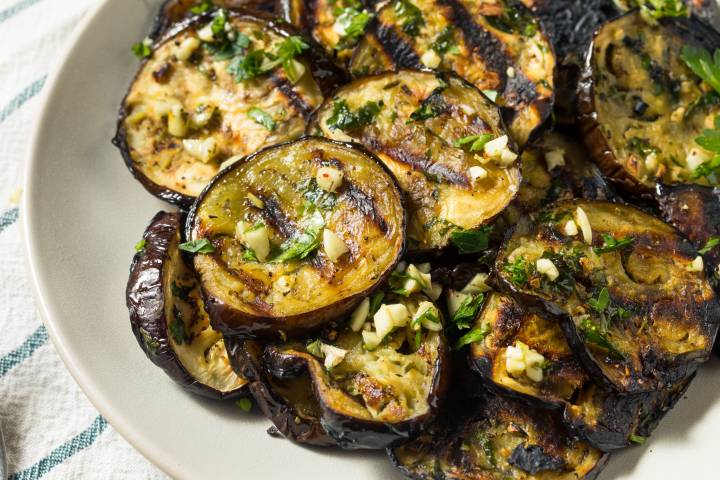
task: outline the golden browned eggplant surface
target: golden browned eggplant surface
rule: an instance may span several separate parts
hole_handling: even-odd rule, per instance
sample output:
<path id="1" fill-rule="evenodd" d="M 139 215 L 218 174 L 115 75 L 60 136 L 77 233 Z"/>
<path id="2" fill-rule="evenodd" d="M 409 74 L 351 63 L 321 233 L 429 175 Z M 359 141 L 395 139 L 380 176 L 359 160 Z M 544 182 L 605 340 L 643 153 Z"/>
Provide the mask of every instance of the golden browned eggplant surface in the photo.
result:
<path id="1" fill-rule="evenodd" d="M 516 195 L 520 181 L 516 150 L 503 128 L 497 108 L 475 88 L 454 76 L 404 70 L 397 73 L 363 78 L 343 87 L 317 111 L 309 132 L 316 132 L 337 140 L 358 142 L 376 154 L 394 174 L 408 199 L 408 241 L 410 249 L 416 251 L 439 249 L 450 244 L 453 233 L 479 228 L 501 212 Z"/>

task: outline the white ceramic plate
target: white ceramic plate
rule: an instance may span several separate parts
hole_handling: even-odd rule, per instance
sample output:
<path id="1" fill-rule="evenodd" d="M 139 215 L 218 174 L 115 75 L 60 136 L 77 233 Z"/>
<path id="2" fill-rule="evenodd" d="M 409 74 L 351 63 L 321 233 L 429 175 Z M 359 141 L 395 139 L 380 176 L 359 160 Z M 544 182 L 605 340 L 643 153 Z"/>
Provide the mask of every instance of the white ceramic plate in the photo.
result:
<path id="1" fill-rule="evenodd" d="M 400 479 L 382 453 L 335 452 L 305 448 L 266 435 L 267 421 L 258 416 L 241 414 L 236 407 L 198 399 L 184 393 L 146 359 L 131 333 L 123 295 L 133 248 L 153 214 L 167 206 L 150 196 L 129 174 L 118 152 L 111 145 L 117 108 L 138 64 L 129 47 L 147 34 L 158 1 L 136 0 L 106 0 L 84 21 L 49 84 L 44 111 L 38 125 L 28 167 L 23 210 L 28 257 L 37 298 L 50 335 L 69 370 L 99 411 L 143 454 L 173 477 L 184 479 L 365 479 Z M 686 397 L 668 417 L 647 445 L 614 456 L 602 479 L 709 478 L 706 473 L 716 469 L 720 423 L 720 361 L 715 360 L 701 371 Z"/>

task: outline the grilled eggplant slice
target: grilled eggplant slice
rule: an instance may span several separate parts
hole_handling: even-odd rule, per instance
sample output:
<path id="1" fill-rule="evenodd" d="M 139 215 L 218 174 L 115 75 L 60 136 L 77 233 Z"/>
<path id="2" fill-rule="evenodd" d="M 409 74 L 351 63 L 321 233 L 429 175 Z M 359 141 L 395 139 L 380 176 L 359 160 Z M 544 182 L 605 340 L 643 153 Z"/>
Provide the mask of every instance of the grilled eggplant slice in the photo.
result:
<path id="1" fill-rule="evenodd" d="M 297 138 L 304 132 L 306 118 L 323 100 L 323 94 L 333 89 L 339 81 L 338 72 L 317 47 L 306 44 L 298 37 L 266 20 L 245 14 L 220 10 L 214 13 L 193 18 L 187 25 L 154 47 L 151 55 L 141 66 L 122 105 L 115 143 L 121 151 L 129 169 L 148 191 L 162 199 L 186 208 L 217 173 L 225 161 L 255 152 L 265 146 Z"/>
<path id="2" fill-rule="evenodd" d="M 321 409 L 313 394 L 312 384 L 307 374 L 297 376 L 293 378 L 278 379 L 269 374 L 262 364 L 263 347 L 257 341 L 227 336 L 226 341 L 232 365 L 236 372 L 249 380 L 248 388 L 262 413 L 273 422 L 275 428 L 286 438 L 298 443 L 324 447 L 337 445 L 327 434 L 320 423 Z"/>
<path id="3" fill-rule="evenodd" d="M 563 425 L 557 412 L 538 409 L 512 399 L 485 394 L 478 398 L 459 402 L 450 418 L 436 424 L 417 438 L 389 452 L 392 462 L 407 476 L 416 480 L 431 480 L 498 479 L 513 478 L 533 480 L 586 480 L 596 478 L 607 462 L 607 455 L 574 437 Z M 474 410 L 468 411 L 468 405 L 474 405 Z"/>
<path id="4" fill-rule="evenodd" d="M 675 385 L 693 373 L 699 364 L 707 359 L 718 329 L 720 306 L 702 268 L 698 268 L 697 251 L 665 223 L 632 207 L 604 202 L 578 201 L 558 203 L 539 213 L 534 221 L 527 217 L 522 220 L 502 246 L 496 262 L 496 270 L 504 287 L 559 320 L 571 347 L 594 379 L 621 393 L 649 392 Z"/>
<path id="5" fill-rule="evenodd" d="M 374 6 L 377 0 L 279 0 L 280 10 L 285 19 L 322 45 L 329 57 L 334 58 L 339 66 L 345 67 L 350 59 L 355 47 L 363 35 L 368 24 L 374 17 Z"/>
<path id="6" fill-rule="evenodd" d="M 315 395 L 322 408 L 322 425 L 341 447 L 351 449 L 382 449 L 414 437 L 433 421 L 444 399 L 449 379 L 449 364 L 448 351 L 442 331 L 442 318 L 439 310 L 422 293 L 400 298 L 391 294 L 384 297 L 384 302 L 375 315 L 375 330 L 372 329 L 369 298 L 365 306 L 361 305 L 349 321 L 327 330 L 322 337 L 308 344 L 293 342 L 283 345 L 267 347 L 265 354 L 265 362 L 271 372 L 280 378 L 294 377 L 300 373 L 308 373 L 313 382 Z M 384 312 L 390 312 L 396 322 L 398 307 L 405 318 L 404 325 L 395 324 L 395 329 L 385 335 Z"/>
<path id="7" fill-rule="evenodd" d="M 341 316 L 352 308 L 389 276 L 405 249 L 405 214 L 401 193 L 394 179 L 378 159 L 360 147 L 335 142 L 322 138 L 307 137 L 297 141 L 268 148 L 234 165 L 215 178 L 195 203 L 188 219 L 188 240 L 207 245 L 208 253 L 197 253 L 193 260 L 201 278 L 209 313 L 215 327 L 227 334 L 276 336 L 302 334 Z"/>
<path id="8" fill-rule="evenodd" d="M 357 80 L 341 88 L 318 110 L 309 130 L 337 140 L 359 142 L 377 155 L 394 174 L 408 198 L 409 219 L 408 240 L 412 252 L 437 250 L 446 247 L 455 231 L 476 229 L 484 225 L 503 210 L 516 195 L 520 182 L 520 174 L 512 145 L 506 134 L 497 108 L 475 88 L 452 75 L 403 70 L 397 73 L 378 75 Z"/>
<path id="9" fill-rule="evenodd" d="M 482 90 L 491 90 L 497 92 L 497 103 L 503 107 L 511 134 L 522 146 L 545 121 L 552 110 L 555 57 L 550 43 L 534 17 L 526 8 L 516 2 L 500 0 L 394 0 L 378 11 L 376 20 L 368 28 L 368 32 L 358 46 L 350 64 L 350 70 L 353 75 L 364 75 L 405 68 L 414 69 L 429 68 L 455 72 Z"/>
<path id="10" fill-rule="evenodd" d="M 126 295 L 132 330 L 140 346 L 151 361 L 164 370 L 167 375 L 188 391 L 213 399 L 226 399 L 248 394 L 247 380 L 234 372 L 230 365 L 222 334 L 212 329 L 201 297 L 199 284 L 194 272 L 185 263 L 178 248 L 180 241 L 181 219 L 179 214 L 160 212 L 153 219 L 146 231 L 141 243 L 142 249 L 136 254 L 132 264 Z"/>
<path id="11" fill-rule="evenodd" d="M 649 194 L 658 182 L 668 185 L 691 183 L 707 185 L 709 180 L 697 174 L 699 166 L 709 159 L 707 153 L 694 142 L 706 127 L 712 128 L 715 116 L 720 114 L 720 96 L 691 71 L 681 57 L 683 49 L 689 46 L 707 48 L 711 51 L 720 46 L 720 33 L 698 21 L 686 18 L 664 18 L 652 26 L 636 11 L 606 24 L 596 33 L 579 92 L 579 107 L 580 121 L 586 143 L 603 172 L 629 191 L 639 194 Z"/>

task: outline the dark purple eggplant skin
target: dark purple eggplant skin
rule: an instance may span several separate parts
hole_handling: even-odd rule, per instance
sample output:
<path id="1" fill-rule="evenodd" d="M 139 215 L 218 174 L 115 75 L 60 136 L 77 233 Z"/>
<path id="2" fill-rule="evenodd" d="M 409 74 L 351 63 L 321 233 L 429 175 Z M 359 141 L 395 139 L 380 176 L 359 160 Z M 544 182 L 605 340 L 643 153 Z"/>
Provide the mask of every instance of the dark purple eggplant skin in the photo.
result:
<path id="1" fill-rule="evenodd" d="M 594 47 L 594 40 L 587 49 L 582 75 L 578 83 L 578 113 L 577 120 L 586 145 L 593 159 L 603 173 L 617 186 L 628 193 L 649 200 L 653 199 L 653 189 L 646 186 L 631 176 L 617 159 L 601 130 L 600 126 L 597 120 L 592 63 Z M 673 31 L 681 37 L 685 44 L 698 46 L 713 51 L 720 46 L 720 33 L 702 21 L 694 17 L 663 18 L 659 20 L 660 25 Z M 595 32 L 594 38 L 599 32 Z M 634 14 L 631 12 L 626 15 Z"/>
<path id="2" fill-rule="evenodd" d="M 255 341 L 226 335 L 225 340 L 232 367 L 237 373 L 250 381 L 248 388 L 256 403 L 263 415 L 270 420 L 281 434 L 286 438 L 297 443 L 313 446 L 322 447 L 336 446 L 336 442 L 326 433 L 319 418 L 313 418 L 307 415 L 299 416 L 295 407 L 273 390 L 270 376 L 264 369 L 262 362 L 262 345 Z"/>
<path id="3" fill-rule="evenodd" d="M 390 448 L 411 439 L 424 430 L 434 421 L 443 405 L 450 384 L 451 370 L 451 361 L 444 340 L 441 345 L 441 350 L 434 366 L 435 374 L 428 401 L 430 410 L 424 415 L 394 424 L 351 417 L 323 400 L 318 381 L 312 375 L 315 394 L 322 409 L 322 426 L 341 448 L 348 449 L 381 449 Z M 279 378 L 298 375 L 299 373 L 310 372 L 307 360 L 300 356 L 289 354 L 271 346 L 265 349 L 263 362 L 267 371 Z"/>
<path id="4" fill-rule="evenodd" d="M 126 133 L 123 122 L 128 113 L 126 106 L 128 92 L 122 101 L 118 116 L 116 133 L 111 143 L 119 149 L 127 167 L 132 174 L 143 186 L 149 193 L 162 200 L 186 210 L 190 208 L 196 198 L 156 184 L 140 171 L 135 168 L 126 139 Z M 310 62 L 311 72 L 323 95 L 327 97 L 337 88 L 347 80 L 347 75 L 330 61 L 320 45 L 313 41 L 305 39 L 310 48 L 306 55 Z M 251 20 L 266 21 L 268 29 L 276 30 L 285 36 L 302 35 L 298 30 L 283 21 L 279 21 L 268 13 L 238 9 L 229 11 L 230 18 L 247 18 Z M 199 24 L 207 22 L 212 18 L 212 11 L 204 14 L 186 18 L 170 26 L 155 38 L 153 48 L 185 30 Z M 129 90 L 136 80 L 137 74 L 130 83 Z M 139 64 L 138 73 L 146 61 Z M 226 0 L 232 3 L 233 0 Z"/>
<path id="5" fill-rule="evenodd" d="M 194 379 L 181 363 L 172 348 L 168 334 L 168 323 L 165 313 L 165 298 L 163 280 L 163 273 L 168 262 L 170 249 L 176 248 L 183 223 L 181 214 L 175 213 L 159 212 L 153 219 L 144 234 L 145 247 L 134 255 L 126 291 L 126 301 L 130 316 L 131 328 L 141 348 L 152 362 L 159 367 L 174 381 L 190 392 L 212 399 L 230 399 L 248 394 L 247 384 L 233 391 L 221 392 Z"/>

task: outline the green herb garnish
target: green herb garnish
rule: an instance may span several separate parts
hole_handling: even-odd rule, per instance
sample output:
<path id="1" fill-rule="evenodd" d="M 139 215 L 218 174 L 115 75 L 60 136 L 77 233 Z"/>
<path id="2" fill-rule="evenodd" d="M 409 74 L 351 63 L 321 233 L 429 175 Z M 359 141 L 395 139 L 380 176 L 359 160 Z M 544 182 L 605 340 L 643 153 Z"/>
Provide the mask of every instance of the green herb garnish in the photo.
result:
<path id="1" fill-rule="evenodd" d="M 264 53 L 261 51 L 251 51 L 246 54 L 234 56 L 227 66 L 227 72 L 234 76 L 236 82 L 240 83 L 240 82 L 252 79 L 263 73 L 263 65 Z"/>
<path id="2" fill-rule="evenodd" d="M 180 244 L 178 248 L 181 250 L 186 251 L 192 253 L 199 253 L 203 254 L 212 253 L 216 250 L 215 249 L 212 243 L 208 239 L 204 238 L 202 239 L 194 240 Z"/>
<path id="3" fill-rule="evenodd" d="M 471 152 L 478 152 L 483 150 L 486 144 L 494 138 L 494 134 L 487 133 L 486 134 L 472 135 L 466 136 L 454 142 L 454 146 L 463 147 L 467 149 Z"/>
<path id="4" fill-rule="evenodd" d="M 146 240 L 144 238 L 137 242 L 134 247 L 136 252 L 139 252 L 145 249 L 146 244 Z"/>
<path id="5" fill-rule="evenodd" d="M 702 248 L 697 252 L 702 255 L 709 253 L 713 248 L 714 248 L 719 245 L 720 245 L 720 237 L 711 237 L 706 243 L 703 248 Z"/>
<path id="6" fill-rule="evenodd" d="M 468 230 L 452 231 L 450 239 L 453 245 L 457 247 L 460 253 L 465 254 L 477 253 L 486 250 L 489 245 L 489 238 L 492 231 L 492 225 L 475 230 Z"/>
<path id="7" fill-rule="evenodd" d="M 472 329 L 458 339 L 453 348 L 454 350 L 458 350 L 466 345 L 483 341 L 492 331 L 491 327 L 488 325 L 484 325 L 481 327 Z"/>
<path id="8" fill-rule="evenodd" d="M 371 297 L 370 301 L 370 305 L 368 314 L 368 318 L 372 318 L 377 312 L 380 308 L 384 299 L 385 295 L 383 292 L 378 292 Z"/>
<path id="9" fill-rule="evenodd" d="M 285 242 L 281 246 L 281 253 L 271 261 L 274 263 L 280 263 L 295 260 L 302 260 L 306 258 L 320 247 L 321 243 L 321 234 L 325 224 L 323 217 L 318 212 L 314 212 L 304 223 L 304 232 Z"/>
<path id="10" fill-rule="evenodd" d="M 259 262 L 259 260 L 254 250 L 250 248 L 246 248 L 241 257 L 243 261 L 252 262 Z"/>
<path id="11" fill-rule="evenodd" d="M 503 9 L 502 14 L 495 16 L 485 16 L 485 18 L 491 26 L 506 33 L 519 33 L 527 37 L 531 37 L 535 35 L 539 28 L 531 13 L 523 9 L 508 6 Z"/>
<path id="12" fill-rule="evenodd" d="M 368 102 L 356 112 L 353 113 L 349 108 L 345 100 L 338 100 L 333 103 L 333 112 L 326 122 L 327 125 L 330 130 L 341 130 L 346 132 L 353 131 L 371 124 L 375 119 L 385 105 L 381 102 Z"/>
<path id="13" fill-rule="evenodd" d="M 439 90 L 435 90 L 431 95 L 424 100 L 421 106 L 410 115 L 411 121 L 422 121 L 439 116 L 447 110 L 447 106 Z"/>
<path id="14" fill-rule="evenodd" d="M 640 435 L 631 434 L 628 438 L 630 442 L 638 445 L 642 445 L 646 443 L 647 439 L 647 437 L 639 436 Z"/>
<path id="15" fill-rule="evenodd" d="M 459 53 L 459 49 L 455 43 L 454 29 L 451 25 L 447 25 L 434 41 L 430 48 L 440 55 L 447 53 Z"/>
<path id="16" fill-rule="evenodd" d="M 634 245 L 635 239 L 631 237 L 626 237 L 621 239 L 617 239 L 611 235 L 607 234 L 602 234 L 603 243 L 603 247 L 594 247 L 593 250 L 597 255 L 611 252 L 623 249 Z"/>
<path id="17" fill-rule="evenodd" d="M 452 317 L 451 320 L 459 330 L 463 330 L 469 328 L 477 315 L 484 301 L 485 296 L 482 292 L 475 295 L 469 295 L 460 305 L 458 309 Z"/>
<path id="18" fill-rule="evenodd" d="M 252 410 L 253 404 L 252 400 L 246 397 L 240 399 L 235 402 L 236 406 L 241 410 L 246 413 L 248 413 Z"/>
<path id="19" fill-rule="evenodd" d="M 196 5 L 190 8 L 190 12 L 197 15 L 200 14 L 204 13 L 210 10 L 213 6 L 213 4 L 211 0 L 203 0 Z"/>
<path id="20" fill-rule="evenodd" d="M 131 49 L 135 56 L 141 59 L 149 57 L 152 53 L 152 41 L 149 37 L 144 39 L 144 40 L 133 45 Z"/>
<path id="21" fill-rule="evenodd" d="M 322 358 L 324 356 L 321 349 L 322 343 L 320 339 L 316 339 L 306 345 L 307 352 L 316 357 Z"/>
<path id="22" fill-rule="evenodd" d="M 621 360 L 626 358 L 608 338 L 606 333 L 588 316 L 585 316 L 580 322 L 579 329 L 586 341 L 595 345 L 608 351 L 610 357 L 617 360 Z"/>
<path id="23" fill-rule="evenodd" d="M 674 17 L 689 16 L 689 11 L 684 1 L 682 0 L 632 0 L 628 2 L 628 7 L 640 7 L 642 18 L 649 18 L 655 20 L 667 17 Z"/>
<path id="24" fill-rule="evenodd" d="M 715 116 L 715 130 L 704 129 L 703 134 L 695 139 L 695 142 L 704 149 L 709 151 L 715 154 L 713 158 L 697 167 L 693 173 L 691 179 L 697 179 L 703 177 L 712 185 L 718 185 L 720 182 L 720 116 Z"/>
<path id="25" fill-rule="evenodd" d="M 607 288 L 603 287 L 599 293 L 597 299 L 592 298 L 588 299 L 588 305 L 600 316 L 601 320 L 600 328 L 604 334 L 607 330 L 610 323 L 615 319 L 620 319 L 620 320 L 628 318 L 631 314 L 630 312 L 622 307 L 619 307 L 612 304 L 609 292 Z"/>
<path id="26" fill-rule="evenodd" d="M 189 340 L 186 332 L 185 323 L 180 319 L 175 318 L 171 323 L 169 327 L 170 333 L 172 337 L 176 344 L 180 345 L 184 343 Z"/>
<path id="27" fill-rule="evenodd" d="M 405 283 L 409 280 L 417 282 L 421 289 L 425 289 L 431 286 L 421 278 L 416 277 L 405 272 L 401 272 L 396 270 L 391 275 L 388 283 L 393 293 L 407 297 L 412 293 L 405 288 Z"/>
<path id="28" fill-rule="evenodd" d="M 337 201 L 337 195 L 331 192 L 327 192 L 319 187 L 315 178 L 309 178 L 297 184 L 297 188 L 301 192 L 307 203 L 303 207 L 303 212 L 311 213 L 316 208 L 327 211 L 333 209 Z"/>
<path id="29" fill-rule="evenodd" d="M 256 107 L 254 107 L 249 110 L 247 114 L 249 118 L 250 118 L 258 124 L 264 126 L 268 131 L 272 131 L 276 128 L 276 123 L 272 116 L 263 110 Z"/>
<path id="30" fill-rule="evenodd" d="M 522 286 L 528 283 L 530 271 L 530 265 L 527 261 L 524 256 L 520 256 L 512 262 L 508 262 L 503 266 L 503 271 L 509 274 L 511 283 L 516 286 Z"/>
<path id="31" fill-rule="evenodd" d="M 408 0 L 396 0 L 394 7 L 394 12 L 402 21 L 402 31 L 408 35 L 415 37 L 420 33 L 420 29 L 426 24 L 421 11 L 418 7 Z"/>
<path id="32" fill-rule="evenodd" d="M 355 7 L 348 7 L 341 10 L 337 16 L 335 24 L 344 32 L 335 48 L 337 50 L 341 50 L 351 48 L 356 45 L 361 36 L 364 34 L 367 24 L 374 18 L 374 14 L 370 13 L 366 9 L 361 10 Z"/>

